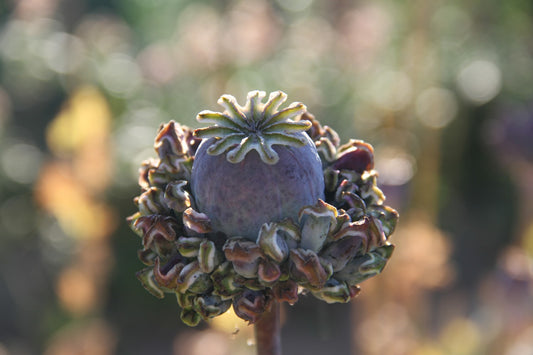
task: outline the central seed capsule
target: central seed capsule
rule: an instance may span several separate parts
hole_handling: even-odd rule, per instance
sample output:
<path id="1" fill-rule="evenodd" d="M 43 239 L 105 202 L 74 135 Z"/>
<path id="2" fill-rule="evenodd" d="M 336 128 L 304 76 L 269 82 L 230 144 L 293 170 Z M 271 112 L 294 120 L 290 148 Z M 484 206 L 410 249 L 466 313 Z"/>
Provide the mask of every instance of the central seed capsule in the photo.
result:
<path id="1" fill-rule="evenodd" d="M 249 93 L 245 107 L 239 106 L 233 96 L 223 95 L 218 102 L 226 109 L 223 113 L 208 111 L 200 112 L 197 118 L 200 122 L 209 122 L 215 125 L 198 130 L 194 133 L 203 140 L 196 153 L 191 176 L 191 186 L 198 210 L 206 214 L 211 220 L 213 229 L 224 233 L 229 236 L 241 236 L 256 241 L 262 223 L 279 221 L 285 218 L 297 219 L 300 209 L 307 205 L 312 205 L 324 197 L 324 185 L 322 165 L 314 144 L 305 132 L 311 125 L 308 121 L 292 121 L 307 109 L 300 103 L 293 103 L 286 108 L 278 111 L 279 106 L 286 100 L 286 95 L 280 91 L 272 93 L 266 103 L 261 102 L 265 96 L 264 92 L 254 91 Z"/>

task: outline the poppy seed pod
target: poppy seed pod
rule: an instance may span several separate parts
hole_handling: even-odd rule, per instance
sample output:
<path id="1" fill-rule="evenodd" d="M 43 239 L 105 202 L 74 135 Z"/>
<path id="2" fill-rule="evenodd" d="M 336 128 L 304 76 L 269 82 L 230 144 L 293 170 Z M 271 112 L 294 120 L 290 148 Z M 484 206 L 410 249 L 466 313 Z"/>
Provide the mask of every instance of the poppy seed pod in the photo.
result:
<path id="1" fill-rule="evenodd" d="M 195 154 L 190 185 L 198 208 L 210 218 L 213 228 L 230 236 L 241 236 L 253 241 L 257 239 L 260 228 L 264 223 L 280 221 L 286 217 L 296 219 L 302 207 L 315 204 L 318 200 L 324 198 L 324 182 L 321 162 L 314 143 L 305 132 L 312 124 L 308 121 L 292 121 L 306 111 L 302 103 L 293 103 L 286 108 L 278 111 L 278 107 L 286 100 L 286 95 L 280 91 L 272 93 L 266 103 L 262 103 L 265 92 L 254 91 L 249 94 L 245 106 L 241 107 L 232 96 L 225 95 L 218 102 L 227 109 L 223 113 L 208 111 L 201 112 L 197 117 L 200 122 L 214 123 L 213 126 L 195 131 L 195 135 L 204 139 Z"/>
<path id="2" fill-rule="evenodd" d="M 347 302 L 358 294 L 360 282 L 381 272 L 392 254 L 394 247 L 389 241 L 398 220 L 398 212 L 384 204 L 385 196 L 378 187 L 372 146 L 360 140 L 351 140 L 342 146 L 336 132 L 328 126 L 323 126 L 299 102 L 280 108 L 286 100 L 286 95 L 280 91 L 272 93 L 264 103 L 265 92 L 251 91 L 245 104 L 241 107 L 231 95 L 223 95 L 218 102 L 225 108 L 224 112 L 202 111 L 197 116 L 198 121 L 210 125 L 194 131 L 173 121 L 161 126 L 154 143 L 158 158 L 142 162 L 138 180 L 143 192 L 134 200 L 139 210 L 128 218 L 132 229 L 141 237 L 142 246 L 137 255 L 146 267 L 136 274 L 143 286 L 159 299 L 169 293 L 175 295 L 181 309 L 181 319 L 190 326 L 223 313 L 231 307 L 239 317 L 254 323 L 277 302 L 296 303 L 302 291 L 328 303 Z"/>

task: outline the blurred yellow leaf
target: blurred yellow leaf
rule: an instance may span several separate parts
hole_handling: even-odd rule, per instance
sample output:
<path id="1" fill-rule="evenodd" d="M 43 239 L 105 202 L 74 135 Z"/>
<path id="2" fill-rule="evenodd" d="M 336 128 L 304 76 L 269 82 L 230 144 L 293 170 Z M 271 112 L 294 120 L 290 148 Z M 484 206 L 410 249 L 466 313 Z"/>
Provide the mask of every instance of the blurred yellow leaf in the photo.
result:
<path id="1" fill-rule="evenodd" d="M 74 92 L 72 96 L 66 104 L 48 127 L 46 134 L 47 143 L 51 151 L 60 156 L 78 151 L 88 144 L 98 144 L 103 138 L 107 139 L 110 126 L 111 114 L 106 101 L 99 91 L 91 87 L 84 87 Z"/>
<path id="2" fill-rule="evenodd" d="M 481 334 L 480 330 L 474 322 L 467 318 L 456 318 L 449 322 L 443 330 L 440 339 L 443 346 L 449 353 L 459 355 L 480 354 L 481 338 Z"/>
<path id="3" fill-rule="evenodd" d="M 63 164 L 57 163 L 51 163 L 42 169 L 39 179 L 36 185 L 35 196 L 38 203 L 57 218 L 61 226 L 66 233 L 76 238 L 85 239 L 95 238 L 96 239 L 103 238 L 109 235 L 114 228 L 115 224 L 115 213 L 107 206 L 101 202 L 95 201 L 82 186 L 76 180 L 68 167 Z"/>
<path id="4" fill-rule="evenodd" d="M 74 92 L 68 102 L 50 124 L 47 129 L 46 134 L 47 143 L 51 151 L 56 155 L 63 158 L 67 156 L 72 162 L 73 172 L 77 179 L 89 189 L 95 191 L 102 191 L 108 185 L 111 174 L 110 130 L 112 117 L 106 100 L 97 89 L 90 87 L 84 87 Z"/>

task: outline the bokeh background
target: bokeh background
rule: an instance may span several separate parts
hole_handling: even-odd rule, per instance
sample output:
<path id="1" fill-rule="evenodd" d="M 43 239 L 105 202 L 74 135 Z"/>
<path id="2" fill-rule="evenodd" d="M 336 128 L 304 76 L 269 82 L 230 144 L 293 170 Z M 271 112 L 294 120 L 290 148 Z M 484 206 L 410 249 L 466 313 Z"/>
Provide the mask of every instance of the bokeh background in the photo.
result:
<path id="1" fill-rule="evenodd" d="M 135 255 L 141 241 L 128 227 L 124 218 L 136 211 L 131 199 L 138 194 L 137 171 L 141 161 L 155 155 L 152 145 L 159 124 L 172 119 L 196 128 L 195 115 L 203 109 L 219 110 L 215 102 L 222 93 L 231 93 L 242 103 L 250 89 L 284 90 L 292 101 L 302 101 L 315 116 L 338 131 L 343 141 L 356 136 L 375 145 L 379 184 L 389 197 L 386 203 L 398 209 L 402 219 L 392 239 L 397 248 L 383 274 L 362 284 L 362 294 L 349 305 L 326 305 L 307 297 L 284 311 L 283 345 L 285 354 L 444 355 L 533 355 L 533 2 L 524 0 L 419 0 L 407 1 L 385 0 L 222 0 L 6 0 L 0 3 L 0 355 L 57 355 L 158 354 L 193 355 L 254 354 L 251 329 L 229 315 L 191 330 L 180 323 L 178 306 L 171 296 L 159 301 L 143 290 L 134 275 L 142 266 Z"/>

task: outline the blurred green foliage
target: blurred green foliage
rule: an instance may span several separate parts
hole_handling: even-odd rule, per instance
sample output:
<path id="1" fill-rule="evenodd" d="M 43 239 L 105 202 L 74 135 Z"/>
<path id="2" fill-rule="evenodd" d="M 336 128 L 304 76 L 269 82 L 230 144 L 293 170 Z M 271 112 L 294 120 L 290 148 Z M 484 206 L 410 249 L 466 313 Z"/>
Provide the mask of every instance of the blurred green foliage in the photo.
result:
<path id="1" fill-rule="evenodd" d="M 412 1 L 226 0 L 222 1 L 162 0 L 13 0 L 0 3 L 0 310 L 0 354 L 214 354 L 213 343 L 219 353 L 247 354 L 251 346 L 238 347 L 238 336 L 222 336 L 215 324 L 191 331 L 180 324 L 175 299 L 157 300 L 143 290 L 133 275 L 140 265 L 135 254 L 141 243 L 123 221 L 135 209 L 130 199 L 138 193 L 136 172 L 141 161 L 154 155 L 152 145 L 158 124 L 173 119 L 196 128 L 195 115 L 203 109 L 216 109 L 216 98 L 229 92 L 241 102 L 249 90 L 285 90 L 290 100 L 304 102 L 312 114 L 338 131 L 344 141 L 355 136 L 374 144 L 379 181 L 389 199 L 388 204 L 398 208 L 402 216 L 395 242 L 396 254 L 379 279 L 363 286 L 364 294 L 351 305 L 321 306 L 306 299 L 287 311 L 283 339 L 286 353 L 317 353 L 402 354 L 533 354 L 533 166 L 533 51 L 530 36 L 533 31 L 533 2 L 522 0 L 496 1 Z"/>

